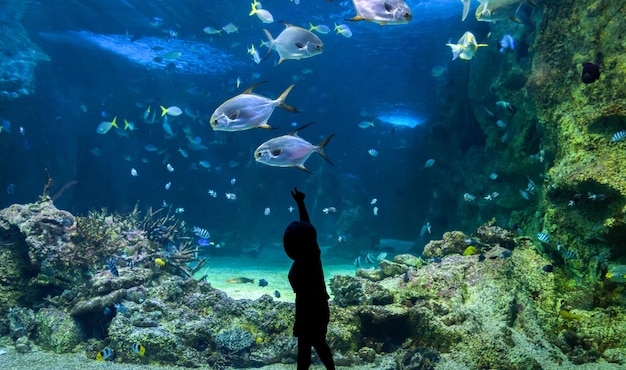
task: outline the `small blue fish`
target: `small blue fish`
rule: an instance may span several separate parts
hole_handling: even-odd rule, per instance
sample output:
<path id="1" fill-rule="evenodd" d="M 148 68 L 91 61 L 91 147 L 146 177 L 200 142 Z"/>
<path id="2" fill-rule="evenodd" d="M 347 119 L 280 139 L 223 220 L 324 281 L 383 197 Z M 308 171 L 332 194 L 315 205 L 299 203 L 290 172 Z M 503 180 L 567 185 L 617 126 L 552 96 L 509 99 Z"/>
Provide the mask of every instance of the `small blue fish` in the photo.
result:
<path id="1" fill-rule="evenodd" d="M 117 268 L 116 265 L 116 259 L 112 257 L 109 257 L 106 262 L 109 270 L 113 276 L 119 277 L 119 273 Z"/>
<path id="2" fill-rule="evenodd" d="M 103 311 L 103 315 L 106 317 L 108 317 L 111 313 L 111 311 L 109 307 L 105 307 Z"/>
<path id="3" fill-rule="evenodd" d="M 381 154 L 375 149 L 372 148 L 368 150 L 368 154 L 369 154 L 374 157 L 377 157 Z"/>
<path id="4" fill-rule="evenodd" d="M 268 285 L 268 284 L 267 280 L 264 279 L 260 279 L 258 283 L 258 284 L 260 287 L 264 287 Z"/>
<path id="5" fill-rule="evenodd" d="M 274 291 L 274 295 L 276 298 L 280 298 L 281 296 L 280 292 L 277 290 Z"/>
<path id="6" fill-rule="evenodd" d="M 207 239 L 203 238 L 202 238 L 197 241 L 197 243 L 198 245 L 204 247 L 209 247 L 214 245 L 214 242 L 211 241 Z"/>
<path id="7" fill-rule="evenodd" d="M 510 35 L 509 34 L 505 34 L 500 41 L 500 47 L 499 51 L 500 53 L 504 53 L 507 49 L 511 50 L 515 50 L 515 42 L 514 38 Z"/>
<path id="8" fill-rule="evenodd" d="M 127 310 L 125 306 L 123 304 L 119 303 L 115 303 L 114 306 L 116 310 L 116 312 L 118 312 L 123 315 L 124 314 L 128 311 Z"/>

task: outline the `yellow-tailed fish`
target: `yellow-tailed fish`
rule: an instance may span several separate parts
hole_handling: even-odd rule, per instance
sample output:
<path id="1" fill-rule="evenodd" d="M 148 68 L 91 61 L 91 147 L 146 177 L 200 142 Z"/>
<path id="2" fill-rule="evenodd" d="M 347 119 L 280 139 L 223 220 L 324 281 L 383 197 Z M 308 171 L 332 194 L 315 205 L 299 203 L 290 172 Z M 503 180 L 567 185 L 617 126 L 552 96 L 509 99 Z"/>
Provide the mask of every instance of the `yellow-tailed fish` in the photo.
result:
<path id="1" fill-rule="evenodd" d="M 273 23 L 274 19 L 271 13 L 265 9 L 262 9 L 262 7 L 261 3 L 256 0 L 254 0 L 252 4 L 251 3 L 252 8 L 251 13 L 250 11 L 249 16 L 255 15 L 256 14 L 259 19 L 264 23 Z"/>
<path id="2" fill-rule="evenodd" d="M 180 116 L 183 112 L 182 109 L 176 106 L 172 106 L 168 108 L 166 108 L 163 106 L 161 106 L 162 113 L 161 115 L 162 117 L 166 115 L 176 116 Z"/>
<path id="3" fill-rule="evenodd" d="M 116 116 L 112 121 L 108 122 L 102 122 L 98 125 L 97 130 L 96 130 L 98 134 L 105 134 L 113 127 L 118 128 L 117 124 L 116 123 Z"/>
<path id="4" fill-rule="evenodd" d="M 159 258 L 157 258 L 154 260 L 155 264 L 156 264 L 160 266 L 165 266 L 166 264 L 166 263 L 163 259 Z"/>
<path id="5" fill-rule="evenodd" d="M 277 99 L 273 100 L 266 97 L 252 93 L 253 88 L 265 82 L 260 82 L 253 85 L 240 94 L 228 100 L 222 104 L 215 110 L 210 119 L 210 123 L 214 131 L 240 131 L 255 128 L 271 128 L 267 122 L 274 110 L 277 106 L 291 112 L 297 112 L 296 108 L 285 103 L 285 100 L 294 85 L 290 85 Z"/>
<path id="6" fill-rule="evenodd" d="M 311 23 L 309 23 L 310 29 L 309 27 L 309 31 L 313 31 L 322 34 L 327 34 L 332 30 L 327 26 L 323 24 L 315 25 L 314 25 Z"/>
<path id="7" fill-rule="evenodd" d="M 286 135 L 270 139 L 259 146 L 254 153 L 254 157 L 257 162 L 276 167 L 296 167 L 308 173 L 312 173 L 303 165 L 313 152 L 316 152 L 330 164 L 333 164 L 323 151 L 325 147 L 335 134 L 332 134 L 317 145 L 314 145 L 298 136 L 297 132 L 312 124 L 311 122 Z"/>
<path id="8" fill-rule="evenodd" d="M 254 283 L 254 279 L 250 279 L 245 277 L 237 277 L 239 278 L 235 278 L 226 280 L 226 282 L 231 283 Z"/>
<path id="9" fill-rule="evenodd" d="M 365 20 L 383 25 L 388 24 L 404 24 L 409 22 L 412 18 L 412 12 L 404 0 L 353 0 L 353 4 L 357 13 L 357 15 L 348 20 L 355 21 Z"/>
<path id="10" fill-rule="evenodd" d="M 323 43 L 319 37 L 305 29 L 283 22 L 286 28 L 274 39 L 268 30 L 264 29 L 270 44 L 268 51 L 264 59 L 268 57 L 272 50 L 276 49 L 280 57 L 278 64 L 288 59 L 296 59 L 309 58 L 322 53 L 323 49 Z"/>

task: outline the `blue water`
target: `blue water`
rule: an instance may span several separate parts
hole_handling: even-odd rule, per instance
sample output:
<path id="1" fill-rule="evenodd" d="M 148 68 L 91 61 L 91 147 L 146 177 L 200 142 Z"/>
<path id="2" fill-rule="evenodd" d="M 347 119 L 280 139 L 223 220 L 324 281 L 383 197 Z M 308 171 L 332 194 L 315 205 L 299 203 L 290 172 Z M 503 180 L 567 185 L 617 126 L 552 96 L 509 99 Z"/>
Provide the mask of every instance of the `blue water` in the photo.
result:
<path id="1" fill-rule="evenodd" d="M 12 190 L 1 194 L 0 205 L 34 202 L 44 187 L 44 167 L 54 180 L 51 196 L 74 180 L 54 201 L 57 206 L 77 214 L 104 207 L 112 211 L 129 212 L 139 201 L 140 209 L 161 207 L 164 201 L 175 208 L 183 208 L 186 223 L 209 229 L 216 239 L 241 239 L 250 244 L 279 238 L 285 225 L 298 216 L 287 209 L 294 204 L 288 191 L 296 186 L 305 191 L 314 223 L 327 241 L 336 238 L 335 225 L 342 210 L 360 205 L 370 214 L 376 197 L 380 216 L 368 219 L 383 237 L 416 240 L 424 223 L 429 220 L 439 234 L 455 224 L 442 209 L 435 218 L 433 208 L 455 205 L 434 204 L 437 185 L 421 167 L 446 140 L 437 136 L 437 121 L 446 105 L 441 91 L 466 88 L 468 63 L 452 63 L 450 50 L 445 44 L 471 29 L 480 41 L 486 37 L 489 27 L 470 18 L 461 24 L 461 1 L 408 1 L 415 17 L 409 24 L 396 26 L 343 21 L 355 15 L 351 2 L 302 0 L 299 6 L 288 0 L 265 0 L 262 5 L 277 19 L 308 28 L 308 24 L 348 23 L 354 35 L 348 39 L 333 32 L 320 36 L 325 45 L 323 54 L 305 60 L 288 60 L 276 67 L 277 52 L 257 66 L 245 50 L 253 42 L 263 55 L 266 49 L 259 46 L 266 28 L 276 37 L 284 27 L 280 23 L 264 24 L 255 16 L 249 17 L 250 6 L 248 1 L 162 1 L 142 0 L 80 1 L 50 0 L 26 5 L 22 20 L 30 38 L 52 59 L 37 67 L 35 93 L 23 99 L 2 103 L 1 116 L 11 122 L 12 132 L 0 134 L 0 146 L 3 159 L 0 169 L 0 188 Z M 253 130 L 231 133 L 214 133 L 206 121 L 216 107 L 252 84 L 267 79 L 255 92 L 275 99 L 291 83 L 297 84 L 286 100 L 301 112 L 296 114 L 277 109 L 269 122 L 276 130 Z M 315 175 L 291 168 L 275 168 L 256 163 L 251 154 L 260 143 L 293 130 L 293 124 L 316 123 L 299 134 L 314 145 L 332 133 L 337 134 L 325 151 L 335 166 L 330 166 L 315 153 L 305 164 Z M 148 106 L 160 113 L 159 105 L 187 108 L 200 114 L 198 120 L 185 115 L 168 120 L 176 136 L 166 140 L 160 122 L 148 126 L 141 117 Z M 104 135 L 96 134 L 97 125 L 115 117 L 122 128 L 124 117 L 138 127 L 124 138 L 112 130 Z M 208 26 L 220 28 L 230 21 L 239 27 L 238 34 L 208 35 L 201 30 Z M 187 125 L 208 149 L 200 151 L 189 150 L 183 129 Z M 466 146 L 482 139 L 473 137 L 470 124 L 459 121 L 459 134 L 467 136 Z M 156 62 L 152 59 L 169 51 L 181 51 L 181 58 Z M 431 76 L 431 69 L 439 64 L 449 71 L 442 79 Z M 357 123 L 374 119 L 375 127 L 360 129 Z M 321 208 L 335 206 L 339 213 L 324 215 Z M 200 160 L 210 162 L 210 171 L 198 165 Z M 159 27 L 150 26 L 156 16 L 163 20 Z M 147 143 L 159 148 L 157 152 L 145 151 Z M 237 201 L 227 200 L 225 193 L 237 194 Z M 372 147 L 381 154 L 376 158 L 367 153 Z M 188 159 L 179 154 L 179 147 L 188 150 Z M 210 188 L 218 194 L 215 199 L 207 193 Z M 139 174 L 131 177 L 131 167 Z M 238 76 L 242 86 L 235 87 Z M 166 170 L 168 162 L 175 171 Z"/>

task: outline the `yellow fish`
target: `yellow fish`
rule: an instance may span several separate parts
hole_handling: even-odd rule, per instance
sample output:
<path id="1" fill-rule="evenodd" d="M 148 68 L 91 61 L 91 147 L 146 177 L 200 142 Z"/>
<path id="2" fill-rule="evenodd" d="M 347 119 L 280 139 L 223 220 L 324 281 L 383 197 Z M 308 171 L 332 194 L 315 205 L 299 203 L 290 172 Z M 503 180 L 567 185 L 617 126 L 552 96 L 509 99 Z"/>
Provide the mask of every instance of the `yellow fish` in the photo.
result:
<path id="1" fill-rule="evenodd" d="M 161 266 L 165 266 L 166 264 L 166 263 L 163 259 L 159 258 L 157 258 L 153 261 L 158 265 Z"/>
<path id="2" fill-rule="evenodd" d="M 108 347 L 105 348 L 96 354 L 96 359 L 98 362 L 102 362 L 109 359 L 114 355 L 114 351 L 112 348 Z"/>
<path id="3" fill-rule="evenodd" d="M 136 353 L 137 354 L 142 357 L 145 353 L 145 347 L 139 343 L 133 343 L 131 349 L 132 347 L 132 352 Z"/>
<path id="4" fill-rule="evenodd" d="M 448 43 L 447 46 L 451 47 L 453 55 L 453 60 L 459 58 L 465 60 L 471 60 L 479 47 L 489 46 L 486 44 L 477 44 L 475 36 L 470 32 L 468 31 L 463 34 L 463 36 L 459 39 L 457 44 L 452 44 Z"/>

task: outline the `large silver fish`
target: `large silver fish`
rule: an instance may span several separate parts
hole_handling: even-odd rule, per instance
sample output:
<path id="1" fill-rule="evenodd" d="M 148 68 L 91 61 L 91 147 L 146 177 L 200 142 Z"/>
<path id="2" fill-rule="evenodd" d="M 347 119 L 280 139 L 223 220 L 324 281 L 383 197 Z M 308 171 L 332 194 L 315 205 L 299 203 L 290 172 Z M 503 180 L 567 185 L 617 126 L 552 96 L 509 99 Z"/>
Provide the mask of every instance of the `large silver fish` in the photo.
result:
<path id="1" fill-rule="evenodd" d="M 268 57 L 272 50 L 276 49 L 280 57 L 278 64 L 288 59 L 299 59 L 312 57 L 322 53 L 323 49 L 323 42 L 313 33 L 305 29 L 283 22 L 286 28 L 274 39 L 268 30 L 264 29 L 270 43 L 268 51 L 264 59 Z"/>
<path id="2" fill-rule="evenodd" d="M 494 22 L 501 20 L 512 20 L 518 23 L 521 23 L 515 16 L 523 3 L 527 2 L 535 7 L 539 6 L 532 0 L 479 0 L 480 4 L 475 13 L 477 21 Z"/>
<path id="3" fill-rule="evenodd" d="M 309 123 L 286 135 L 270 139 L 259 146 L 254 153 L 254 157 L 257 162 L 276 167 L 296 167 L 308 173 L 312 173 L 303 165 L 313 152 L 320 154 L 328 163 L 332 165 L 332 163 L 324 152 L 324 148 L 335 135 L 333 133 L 317 145 L 314 145 L 298 136 L 298 132 L 313 123 Z"/>
<path id="4" fill-rule="evenodd" d="M 365 20 L 383 25 L 388 24 L 404 24 L 409 22 L 412 18 L 412 12 L 404 0 L 353 0 L 353 2 L 357 15 L 349 20 L 354 21 Z"/>
<path id="5" fill-rule="evenodd" d="M 297 112 L 296 108 L 285 103 L 286 97 L 294 86 L 293 84 L 286 89 L 277 99 L 273 100 L 263 96 L 252 93 L 252 90 L 264 81 L 253 85 L 240 94 L 228 100 L 222 104 L 215 110 L 210 119 L 210 124 L 214 131 L 240 131 L 255 128 L 272 128 L 267 122 L 277 106 L 291 112 Z"/>

